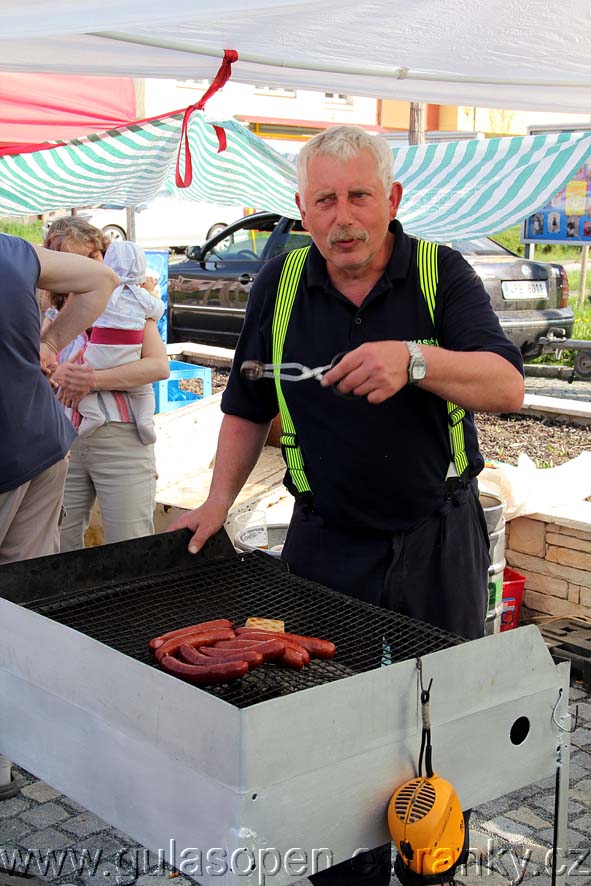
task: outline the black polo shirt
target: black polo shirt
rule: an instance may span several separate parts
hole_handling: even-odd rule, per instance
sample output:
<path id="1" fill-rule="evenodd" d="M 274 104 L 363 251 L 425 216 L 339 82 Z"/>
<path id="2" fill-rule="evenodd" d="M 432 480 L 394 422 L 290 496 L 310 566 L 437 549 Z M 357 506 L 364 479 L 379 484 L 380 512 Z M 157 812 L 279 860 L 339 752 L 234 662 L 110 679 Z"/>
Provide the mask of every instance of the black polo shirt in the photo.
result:
<path id="1" fill-rule="evenodd" d="M 450 457 L 446 401 L 415 386 L 407 386 L 380 405 L 372 405 L 365 399 L 345 399 L 313 379 L 281 384 L 298 437 L 316 509 L 328 522 L 373 530 L 392 531 L 409 528 L 434 511 L 442 500 Z M 389 228 L 395 236 L 394 250 L 382 276 L 359 308 L 333 287 L 328 278 L 324 259 L 312 244 L 295 299 L 286 336 L 282 361 L 297 362 L 312 367 L 328 364 L 336 353 L 353 349 L 367 341 L 410 340 L 434 345 L 435 333 L 419 283 L 416 259 L 417 241 L 405 234 L 396 219 Z M 487 351 L 499 354 L 522 372 L 521 352 L 505 337 L 478 275 L 458 252 L 440 245 L 438 253 L 439 273 L 435 319 L 439 345 L 453 351 Z M 244 360 L 272 361 L 272 323 L 277 287 L 285 256 L 279 256 L 261 270 L 252 288 L 230 378 L 222 400 L 222 411 L 260 423 L 270 421 L 279 411 L 273 379 L 250 382 L 240 378 L 239 369 Z M 476 476 L 483 468 L 472 413 L 463 420 L 470 476 Z M 295 494 L 288 474 L 285 485 Z"/>

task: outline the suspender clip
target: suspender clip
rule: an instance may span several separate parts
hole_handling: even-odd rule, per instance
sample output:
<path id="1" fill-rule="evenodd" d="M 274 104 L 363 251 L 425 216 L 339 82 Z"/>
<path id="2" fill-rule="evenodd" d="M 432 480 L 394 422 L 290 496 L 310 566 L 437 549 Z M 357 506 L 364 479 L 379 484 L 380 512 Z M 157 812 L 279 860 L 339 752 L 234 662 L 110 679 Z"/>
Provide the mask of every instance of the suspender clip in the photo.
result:
<path id="1" fill-rule="evenodd" d="M 450 427 L 454 427 L 461 423 L 461 422 L 465 416 L 465 411 L 462 407 L 456 406 L 453 410 L 448 413 L 448 422 Z"/>
<path id="2" fill-rule="evenodd" d="M 280 443 L 282 447 L 288 448 L 297 449 L 299 445 L 296 433 L 282 433 L 280 439 Z"/>

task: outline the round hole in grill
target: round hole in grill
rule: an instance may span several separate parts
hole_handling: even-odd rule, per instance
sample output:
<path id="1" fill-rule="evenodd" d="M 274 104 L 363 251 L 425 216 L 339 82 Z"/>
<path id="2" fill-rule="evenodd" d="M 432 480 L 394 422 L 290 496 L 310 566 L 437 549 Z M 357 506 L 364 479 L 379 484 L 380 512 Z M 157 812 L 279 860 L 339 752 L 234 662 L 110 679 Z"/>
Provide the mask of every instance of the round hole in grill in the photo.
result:
<path id="1" fill-rule="evenodd" d="M 528 718 L 524 716 L 517 719 L 513 724 L 510 731 L 510 739 L 513 745 L 519 745 L 523 743 L 529 734 L 530 728 L 530 722 Z"/>
<path id="2" fill-rule="evenodd" d="M 255 801 L 257 799 L 258 795 L 259 794 L 255 793 L 252 796 L 252 800 Z"/>

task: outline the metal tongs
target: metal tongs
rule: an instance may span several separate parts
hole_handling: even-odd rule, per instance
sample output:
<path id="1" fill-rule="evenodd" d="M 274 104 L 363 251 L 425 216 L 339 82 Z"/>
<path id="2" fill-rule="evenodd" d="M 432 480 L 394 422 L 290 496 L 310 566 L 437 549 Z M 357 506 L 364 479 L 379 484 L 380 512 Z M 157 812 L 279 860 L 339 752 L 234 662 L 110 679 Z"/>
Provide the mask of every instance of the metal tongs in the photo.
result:
<path id="1" fill-rule="evenodd" d="M 331 369 L 345 356 L 346 352 L 341 352 L 335 356 L 329 364 L 322 366 L 311 368 L 297 362 L 274 364 L 267 364 L 254 360 L 245 361 L 241 364 L 240 375 L 251 382 L 266 378 L 276 378 L 287 381 L 302 381 L 312 378 L 320 381 L 327 372 Z"/>

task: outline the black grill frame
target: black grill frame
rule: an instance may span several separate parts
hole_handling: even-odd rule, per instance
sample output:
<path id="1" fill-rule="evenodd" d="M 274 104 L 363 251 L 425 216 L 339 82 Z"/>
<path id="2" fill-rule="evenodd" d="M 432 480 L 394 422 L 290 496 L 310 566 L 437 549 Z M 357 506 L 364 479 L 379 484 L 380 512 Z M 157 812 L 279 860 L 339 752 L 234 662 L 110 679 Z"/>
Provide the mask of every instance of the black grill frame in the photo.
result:
<path id="1" fill-rule="evenodd" d="M 441 630 L 369 604 L 355 600 L 320 585 L 291 575 L 284 563 L 261 552 L 236 554 L 224 537 L 216 537 L 197 559 L 186 554 L 187 532 L 181 532 L 96 548 L 91 559 L 86 551 L 29 561 L 33 573 L 48 575 L 44 568 L 53 568 L 53 581 L 38 582 L 26 597 L 18 581 L 12 583 L 12 598 L 38 613 L 89 636 L 149 666 L 158 668 L 147 642 L 152 637 L 184 625 L 215 618 L 229 618 L 240 625 L 250 616 L 284 619 L 287 631 L 327 638 L 337 645 L 337 655 L 330 661 L 313 660 L 302 672 L 268 663 L 229 684 L 201 688 L 241 708 L 403 660 L 407 660 L 456 645 L 464 641 Z M 68 566 L 79 580 L 64 586 L 62 573 Z M 11 566 L 0 568 L 0 585 L 5 589 Z M 159 558 L 149 553 L 154 545 L 160 546 Z M 154 562 L 165 569 L 155 572 Z"/>

